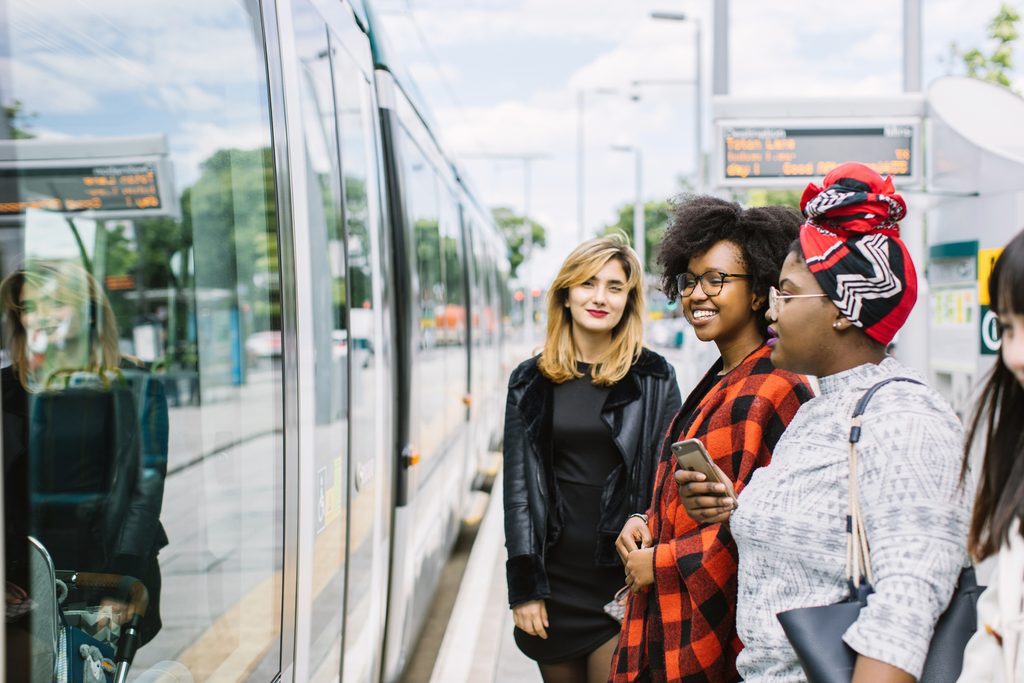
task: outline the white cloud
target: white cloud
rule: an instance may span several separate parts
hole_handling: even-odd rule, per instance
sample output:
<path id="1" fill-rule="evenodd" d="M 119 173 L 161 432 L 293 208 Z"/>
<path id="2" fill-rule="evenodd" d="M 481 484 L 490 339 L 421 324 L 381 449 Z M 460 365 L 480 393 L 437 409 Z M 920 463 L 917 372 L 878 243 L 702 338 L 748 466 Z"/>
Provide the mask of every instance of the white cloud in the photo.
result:
<path id="1" fill-rule="evenodd" d="M 424 86 L 436 84 L 446 83 L 453 87 L 458 87 L 462 75 L 460 69 L 449 63 L 438 65 L 431 63 L 421 63 L 410 64 L 409 71 L 415 82 L 420 86 Z"/>
<path id="2" fill-rule="evenodd" d="M 414 11 L 416 19 L 433 44 L 439 46 L 485 44 L 496 35 L 506 39 L 520 39 L 555 38 L 570 43 L 581 41 L 606 41 L 613 38 L 622 27 L 633 24 L 646 13 L 651 5 L 649 0 L 622 2 L 606 0 L 520 0 L 518 2 L 478 3 L 467 7 L 465 2 L 417 3 Z M 391 7 L 392 10 L 403 10 L 405 7 Z"/>
<path id="3" fill-rule="evenodd" d="M 170 137 L 169 142 L 172 161 L 175 166 L 175 180 L 179 189 L 186 187 L 196 180 L 199 174 L 199 165 L 219 150 L 228 149 L 237 149 L 250 150 L 268 146 L 270 141 L 270 132 L 268 128 L 249 119 L 248 123 L 227 125 L 206 121 L 187 121 L 182 124 L 178 133 Z"/>
<path id="4" fill-rule="evenodd" d="M 16 0 L 8 8 L 12 38 L 10 64 L 12 76 L 26 105 L 48 113 L 67 113 L 92 111 L 114 94 L 128 93 L 155 96 L 174 109 L 188 109 L 192 100 L 200 111 L 224 103 L 202 86 L 252 82 L 263 70 L 263 61 L 254 45 L 252 19 L 233 2 L 192 0 L 161 6 L 143 5 L 127 0 L 110 0 L 104 3 L 86 3 L 69 0 L 49 0 L 45 3 Z"/>
<path id="5" fill-rule="evenodd" d="M 640 23 L 626 33 L 619 44 L 576 72 L 570 80 L 569 85 L 574 88 L 589 88 L 613 86 L 626 87 L 634 80 L 643 79 L 651 80 L 658 79 L 682 80 L 695 78 L 695 51 L 694 32 L 688 24 L 649 21 Z"/>
<path id="6" fill-rule="evenodd" d="M 1 59 L 0 68 L 11 77 L 11 90 L 24 105 L 26 113 L 71 113 L 90 110 L 97 106 L 97 97 L 84 84 L 67 82 L 61 75 L 38 65 L 12 59 Z"/>

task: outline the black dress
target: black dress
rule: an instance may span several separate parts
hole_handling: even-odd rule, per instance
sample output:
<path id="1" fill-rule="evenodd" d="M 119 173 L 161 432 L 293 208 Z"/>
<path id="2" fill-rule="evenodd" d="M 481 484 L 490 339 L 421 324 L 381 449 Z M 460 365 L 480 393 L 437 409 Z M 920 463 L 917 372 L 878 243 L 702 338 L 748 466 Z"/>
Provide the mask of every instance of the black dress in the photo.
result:
<path id="1" fill-rule="evenodd" d="M 595 552 L 598 542 L 597 524 L 600 514 L 602 488 L 608 475 L 622 463 L 622 457 L 613 441 L 610 427 L 601 420 L 601 411 L 611 388 L 592 385 L 589 365 L 579 364 L 585 376 L 554 386 L 553 395 L 552 438 L 553 467 L 559 494 L 563 527 L 558 542 L 547 550 L 545 563 L 551 594 L 545 601 L 549 622 L 547 640 L 530 635 L 519 629 L 514 630 L 517 645 L 529 657 L 541 663 L 552 663 L 585 656 L 618 634 L 621 625 L 603 612 L 603 607 L 624 584 L 624 569 L 620 566 L 602 566 L 595 564 Z"/>

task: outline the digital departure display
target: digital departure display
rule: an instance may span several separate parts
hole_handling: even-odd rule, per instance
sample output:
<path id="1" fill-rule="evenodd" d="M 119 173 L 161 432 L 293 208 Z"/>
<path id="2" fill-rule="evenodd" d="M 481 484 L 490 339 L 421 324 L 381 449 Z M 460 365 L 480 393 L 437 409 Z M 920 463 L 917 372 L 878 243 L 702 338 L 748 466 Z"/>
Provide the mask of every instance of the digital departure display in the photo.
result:
<path id="1" fill-rule="evenodd" d="M 108 215 L 162 213 L 164 208 L 160 197 L 157 163 L 133 162 L 86 166 L 39 168 L 0 168 L 0 218 L 21 215 L 32 209 L 74 213 L 87 210 L 100 211 Z"/>
<path id="2" fill-rule="evenodd" d="M 725 184 L 762 179 L 790 179 L 797 181 L 821 178 L 838 165 L 848 161 L 862 162 L 881 174 L 896 177 L 908 177 L 914 175 L 913 155 L 916 129 L 913 125 L 886 125 L 874 127 L 825 127 L 741 126 L 721 128 L 724 178 Z"/>

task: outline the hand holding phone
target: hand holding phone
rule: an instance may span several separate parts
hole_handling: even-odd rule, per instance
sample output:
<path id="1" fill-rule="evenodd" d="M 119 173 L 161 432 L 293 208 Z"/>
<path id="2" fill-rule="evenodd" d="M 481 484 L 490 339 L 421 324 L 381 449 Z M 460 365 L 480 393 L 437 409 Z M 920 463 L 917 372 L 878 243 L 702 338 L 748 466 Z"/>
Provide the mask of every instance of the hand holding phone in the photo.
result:
<path id="1" fill-rule="evenodd" d="M 673 444 L 672 448 L 678 463 L 675 479 L 679 487 L 680 499 L 691 518 L 700 523 L 713 523 L 726 521 L 738 502 L 731 480 L 713 462 L 702 443 L 694 438 Z"/>

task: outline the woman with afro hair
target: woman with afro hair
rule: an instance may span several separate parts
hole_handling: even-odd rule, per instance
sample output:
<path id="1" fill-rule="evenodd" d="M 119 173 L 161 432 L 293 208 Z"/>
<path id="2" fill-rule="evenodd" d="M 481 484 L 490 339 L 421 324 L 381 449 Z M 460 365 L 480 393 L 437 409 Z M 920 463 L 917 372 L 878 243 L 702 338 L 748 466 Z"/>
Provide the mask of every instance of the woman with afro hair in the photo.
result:
<path id="1" fill-rule="evenodd" d="M 802 216 L 793 209 L 777 206 L 744 209 L 735 203 L 708 196 L 688 196 L 676 204 L 658 256 L 664 270 L 662 285 L 670 299 L 680 298 L 684 314 L 699 339 L 715 343 L 721 355 L 691 393 L 675 417 L 663 443 L 648 514 L 628 518 L 616 542 L 631 593 L 611 673 L 611 683 L 699 681 L 717 683 L 739 681 L 735 661 L 741 646 L 736 634 L 737 553 L 727 522 L 732 503 L 716 508 L 703 507 L 701 501 L 725 489 L 723 484 L 702 483 L 703 475 L 678 470 L 670 445 L 684 439 L 699 439 L 739 495 L 755 470 L 769 463 L 772 450 L 798 408 L 813 395 L 804 376 L 776 369 L 771 362 L 765 313 L 769 290 L 778 280 L 781 265 L 799 230 Z"/>

